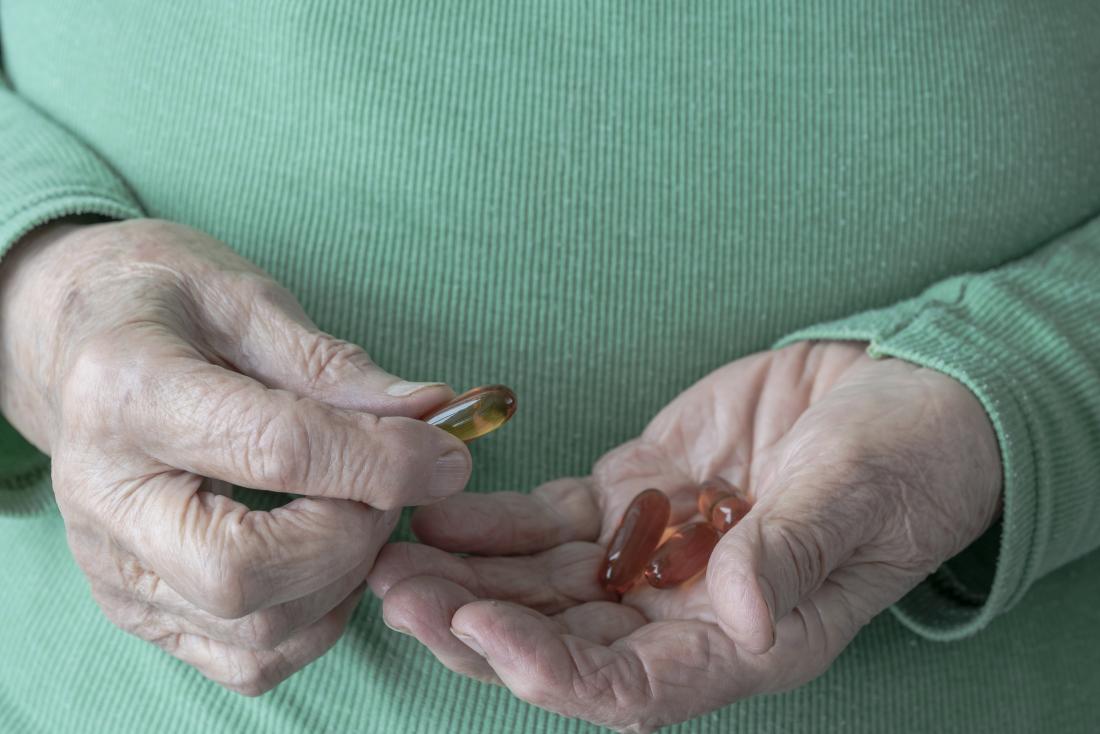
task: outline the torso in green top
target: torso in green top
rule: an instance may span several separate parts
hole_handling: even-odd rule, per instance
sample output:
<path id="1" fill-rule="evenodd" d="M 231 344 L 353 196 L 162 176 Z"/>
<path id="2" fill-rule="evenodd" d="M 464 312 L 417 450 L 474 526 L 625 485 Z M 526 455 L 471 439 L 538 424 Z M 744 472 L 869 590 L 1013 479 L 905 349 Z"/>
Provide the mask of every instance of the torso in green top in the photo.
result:
<path id="1" fill-rule="evenodd" d="M 0 10 L 5 70 L 17 91 L 94 148 L 121 174 L 151 215 L 187 222 L 220 237 L 289 286 L 323 328 L 364 345 L 383 366 L 412 379 L 444 379 L 459 387 L 505 381 L 521 396 L 517 420 L 475 448 L 474 490 L 522 489 L 558 475 L 584 473 L 601 453 L 633 435 L 675 394 L 713 368 L 766 345 L 795 327 L 902 300 L 949 274 L 989 268 L 1019 257 L 1095 212 L 1100 181 L 1100 9 L 1096 3 L 955 3 L 635 2 L 188 2 L 2 0 Z M 584 728 L 514 701 L 504 692 L 453 677 L 413 643 L 384 629 L 373 605 L 364 603 L 347 638 L 330 655 L 268 696 L 251 702 L 225 693 L 155 650 L 108 627 L 83 589 L 55 517 L 3 525 L 3 555 L 42 567 L 76 610 L 69 614 L 90 648 L 52 670 L 60 680 L 83 680 L 90 668 L 104 671 L 68 713 L 43 711 L 48 689 L 17 669 L 40 663 L 4 655 L 0 707 L 28 708 L 38 722 L 100 716 L 105 730 L 152 730 L 151 722 L 209 727 L 332 731 L 571 730 Z M 946 719 L 983 726 L 1055 723 L 1061 686 L 1100 686 L 1100 660 L 1043 661 L 1044 645 L 1066 650 L 1099 613 L 1074 574 L 1095 576 L 1100 562 L 1087 559 L 1042 582 L 1018 611 L 975 639 L 947 647 L 919 640 L 885 615 L 863 633 L 830 674 L 799 692 L 745 703 L 687 725 L 685 731 L 934 730 Z M 1057 644 L 1035 632 L 1052 593 L 1075 612 Z M 9 628 L 0 648 L 17 655 L 30 635 Z M 52 664 L 61 653 L 48 638 L 40 655 Z"/>

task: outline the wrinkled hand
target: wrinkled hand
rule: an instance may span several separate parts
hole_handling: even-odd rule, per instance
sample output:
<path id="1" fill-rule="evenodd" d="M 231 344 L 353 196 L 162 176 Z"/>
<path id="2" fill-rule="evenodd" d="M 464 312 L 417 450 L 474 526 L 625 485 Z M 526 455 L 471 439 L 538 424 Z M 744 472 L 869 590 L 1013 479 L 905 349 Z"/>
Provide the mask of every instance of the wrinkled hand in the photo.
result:
<path id="1" fill-rule="evenodd" d="M 453 395 L 445 385 L 404 382 L 376 367 L 361 349 L 320 332 L 288 292 L 223 245 L 197 231 L 165 222 L 135 221 L 91 226 L 51 225 L 21 241 L 0 270 L 0 396 L 6 417 L 52 458 L 54 489 L 73 554 L 91 582 L 92 594 L 114 624 L 158 645 L 226 687 L 248 694 L 262 693 L 317 657 L 337 640 L 363 591 L 368 570 L 396 521 L 397 507 L 438 499 L 463 489 L 469 473 L 469 454 L 459 440 L 412 418 Z M 306 495 L 270 512 L 251 511 L 232 499 L 229 484 Z"/>
<path id="2" fill-rule="evenodd" d="M 424 544 L 397 543 L 385 547 L 368 582 L 383 599 L 386 623 L 421 640 L 449 669 L 504 685 L 524 700 L 565 715 L 620 729 L 643 731 L 698 715 L 752 695 L 791 688 L 822 674 L 862 626 L 986 530 L 999 511 L 1000 463 L 995 436 L 981 405 L 966 388 L 947 376 L 894 359 L 873 360 L 851 343 L 798 343 L 782 350 L 754 355 L 721 368 L 683 393 L 655 418 L 640 437 L 604 455 L 589 478 L 557 480 L 524 494 L 460 495 L 417 512 L 412 526 Z M 604 549 L 630 499 L 646 487 L 659 487 L 672 494 L 674 523 L 696 514 L 694 483 L 716 473 L 750 491 L 754 509 L 717 545 L 704 576 L 668 591 L 637 585 L 618 600 L 595 583 Z"/>

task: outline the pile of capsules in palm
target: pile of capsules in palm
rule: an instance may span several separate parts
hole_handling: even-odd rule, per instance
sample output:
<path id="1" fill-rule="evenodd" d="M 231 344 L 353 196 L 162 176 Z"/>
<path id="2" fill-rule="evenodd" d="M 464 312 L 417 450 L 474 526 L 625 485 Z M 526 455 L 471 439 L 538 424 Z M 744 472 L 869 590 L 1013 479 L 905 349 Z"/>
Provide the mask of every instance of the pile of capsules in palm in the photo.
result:
<path id="1" fill-rule="evenodd" d="M 718 476 L 706 480 L 699 486 L 697 507 L 704 520 L 681 525 L 666 537 L 672 508 L 669 497 L 659 489 L 647 489 L 636 496 L 627 508 L 609 546 L 597 580 L 606 590 L 622 594 L 643 578 L 649 585 L 659 589 L 674 587 L 694 577 L 706 568 L 710 555 L 722 535 L 733 527 L 748 513 L 751 505 L 741 490 Z"/>
<path id="2" fill-rule="evenodd" d="M 696 576 L 706 568 L 711 553 L 721 537 L 747 514 L 751 506 L 743 491 L 716 475 L 704 481 L 698 488 L 698 509 L 704 520 L 685 524 L 668 533 L 672 506 L 669 497 L 658 489 L 647 489 L 636 496 L 627 508 L 611 541 L 598 577 L 599 583 L 607 590 L 622 594 L 643 578 L 649 585 L 661 589 L 674 587 Z M 499 428 L 511 418 L 516 409 L 516 395 L 504 385 L 490 385 L 471 389 L 421 418 L 468 443 Z"/>

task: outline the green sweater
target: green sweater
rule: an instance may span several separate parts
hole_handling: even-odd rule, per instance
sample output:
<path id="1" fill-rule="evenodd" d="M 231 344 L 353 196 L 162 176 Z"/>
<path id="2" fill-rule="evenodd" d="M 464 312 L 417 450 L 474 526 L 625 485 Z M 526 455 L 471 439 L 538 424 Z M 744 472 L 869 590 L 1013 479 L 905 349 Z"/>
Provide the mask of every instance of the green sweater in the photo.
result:
<path id="1" fill-rule="evenodd" d="M 586 473 L 599 454 L 635 435 L 661 406 L 714 367 L 778 343 L 809 337 L 868 339 L 872 350 L 947 372 L 973 389 L 994 421 L 1005 463 L 1004 517 L 997 527 L 863 631 L 824 677 L 794 692 L 745 701 L 682 726 L 682 731 L 1096 731 L 1100 706 L 1100 553 L 1100 482 L 1100 4 L 1094 0 L 954 2 L 702 0 L 691 3 L 610 2 L 209 0 L 0 0 L 0 37 L 6 86 L 0 86 L 0 252 L 39 223 L 74 212 L 176 219 L 220 237 L 292 289 L 321 327 L 365 346 L 383 366 L 410 379 L 446 379 L 459 388 L 500 380 L 518 390 L 522 411 L 507 429 L 476 445 L 472 491 L 530 487 L 556 476 Z M 67 551 L 62 522 L 50 500 L 47 461 L 4 426 L 0 453 L 0 731 L 404 731 L 573 732 L 589 728 L 522 704 L 505 691 L 451 675 L 414 641 L 384 628 L 375 599 L 362 602 L 344 639 L 324 658 L 259 700 L 238 697 L 105 621 Z"/>

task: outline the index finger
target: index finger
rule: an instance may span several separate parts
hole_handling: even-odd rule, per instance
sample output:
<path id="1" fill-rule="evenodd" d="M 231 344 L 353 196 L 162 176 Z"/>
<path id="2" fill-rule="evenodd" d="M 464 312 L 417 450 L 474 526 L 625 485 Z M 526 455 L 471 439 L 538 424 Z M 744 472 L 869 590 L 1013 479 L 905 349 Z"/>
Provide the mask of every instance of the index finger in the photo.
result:
<path id="1" fill-rule="evenodd" d="M 422 542 L 446 551 L 485 555 L 507 555 L 536 553 L 573 541 L 594 541 L 599 533 L 601 518 L 590 479 L 567 478 L 545 483 L 528 494 L 516 492 L 496 492 L 488 494 L 466 493 L 456 495 L 443 502 L 419 509 L 412 517 L 412 530 Z"/>
<path id="2" fill-rule="evenodd" d="M 463 442 L 421 421 L 403 417 L 380 417 L 366 413 L 340 409 L 284 391 L 270 389 L 246 376 L 193 358 L 176 357 L 160 368 L 164 377 L 148 387 L 143 399 L 148 409 L 136 411 L 136 427 L 141 448 L 164 464 L 250 488 L 360 501 L 383 510 L 435 501 L 462 490 L 470 474 L 470 456 Z"/>

